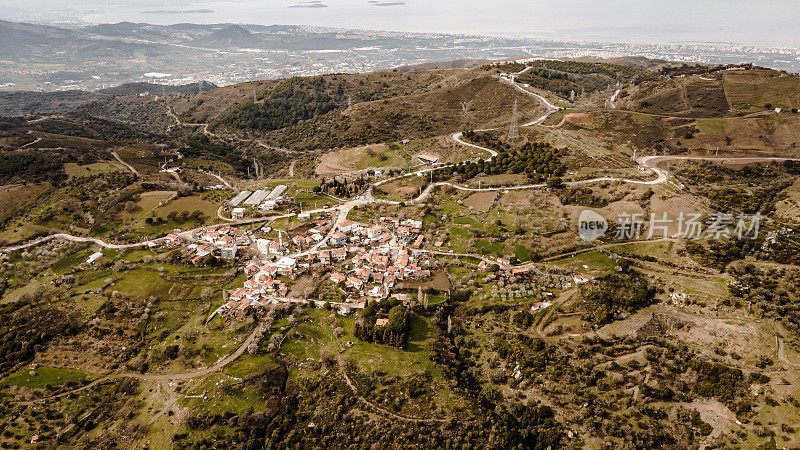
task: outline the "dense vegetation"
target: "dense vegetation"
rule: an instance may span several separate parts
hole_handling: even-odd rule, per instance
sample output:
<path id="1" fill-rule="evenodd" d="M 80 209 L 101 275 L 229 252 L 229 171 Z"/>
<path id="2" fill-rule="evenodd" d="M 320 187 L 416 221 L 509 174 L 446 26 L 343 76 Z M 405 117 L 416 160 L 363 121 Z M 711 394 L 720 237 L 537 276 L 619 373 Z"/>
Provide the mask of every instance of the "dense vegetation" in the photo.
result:
<path id="1" fill-rule="evenodd" d="M 16 179 L 24 180 L 30 182 L 49 181 L 55 183 L 62 181 L 67 177 L 63 169 L 63 161 L 56 157 L 41 153 L 21 152 L 17 153 L 0 154 L 0 184 L 4 184 Z"/>
<path id="2" fill-rule="evenodd" d="M 601 195 L 595 194 L 593 189 L 588 187 L 574 187 L 562 190 L 559 194 L 559 199 L 563 205 L 577 205 L 598 208 L 606 207 L 613 199 L 609 199 L 607 195 Z"/>
<path id="3" fill-rule="evenodd" d="M 713 397 L 721 400 L 731 402 L 737 395 L 737 391 L 739 391 L 744 380 L 741 370 L 728 367 L 722 364 L 695 360 L 689 361 L 689 366 L 698 373 L 698 378 L 693 388 L 694 392 L 705 397 Z"/>
<path id="4" fill-rule="evenodd" d="M 572 97 L 577 94 L 605 89 L 610 85 L 619 82 L 628 82 L 648 76 L 648 72 L 638 68 L 606 63 L 594 63 L 571 61 L 540 60 L 528 64 L 529 70 L 517 76 L 517 82 L 525 83 L 537 88 L 553 92 L 563 97 Z"/>
<path id="5" fill-rule="evenodd" d="M 324 114 L 340 106 L 344 91 L 340 92 L 338 97 L 333 97 L 323 89 L 324 85 L 324 77 L 303 78 L 295 77 L 283 81 L 271 91 L 262 95 L 260 100 L 254 102 L 249 100 L 230 109 L 218 117 L 214 122 L 214 126 L 228 126 L 236 128 L 261 130 L 262 131 L 278 130 Z"/>
<path id="6" fill-rule="evenodd" d="M 378 302 L 369 302 L 362 311 L 360 316 L 360 320 L 356 323 L 354 333 L 356 337 L 367 342 L 372 342 L 387 345 L 398 348 L 405 348 L 407 340 L 410 323 L 409 311 L 404 306 L 398 305 L 391 306 L 394 302 L 385 300 Z M 385 325 L 379 326 L 375 323 L 380 313 L 386 314 L 388 321 Z"/>
<path id="7" fill-rule="evenodd" d="M 656 292 L 656 288 L 650 285 L 645 277 L 631 270 L 621 273 L 610 273 L 594 280 L 582 293 L 584 304 L 584 318 L 594 324 L 604 324 L 613 320 L 618 313 L 630 313 L 653 303 Z"/>
<path id="8" fill-rule="evenodd" d="M 751 254 L 759 247 L 759 241 L 734 238 L 727 239 L 710 239 L 704 242 L 692 241 L 686 243 L 686 251 L 694 259 L 705 266 L 714 268 L 718 270 L 723 271 L 731 262 L 742 259 Z"/>
<path id="9" fill-rule="evenodd" d="M 313 192 L 320 192 L 342 198 L 350 197 L 360 192 L 367 184 L 367 178 L 363 175 L 357 178 L 349 180 L 346 178 L 339 179 L 335 178 L 328 180 L 323 179 L 320 184 L 312 188 Z"/>
<path id="10" fill-rule="evenodd" d="M 800 175 L 800 161 L 796 161 L 788 160 L 784 162 L 784 168 L 787 172 L 788 173 L 792 175 Z"/>
<path id="11" fill-rule="evenodd" d="M 82 324 L 78 318 L 63 312 L 59 309 L 51 306 L 19 301 L 17 302 L 0 305 L 0 334 L 2 341 L 0 348 L 0 373 L 6 373 L 19 364 L 29 361 L 54 338 L 69 336 L 79 330 Z"/>
<path id="12" fill-rule="evenodd" d="M 564 73 L 585 75 L 596 74 L 627 81 L 632 80 L 647 74 L 648 72 L 637 67 L 607 63 L 598 63 L 574 61 L 538 60 L 527 64 L 536 69 L 555 71 L 559 71 Z"/>
<path id="13" fill-rule="evenodd" d="M 545 369 L 550 361 L 555 357 L 554 349 L 539 338 L 533 338 L 523 334 L 519 334 L 512 336 L 501 335 L 495 336 L 495 346 L 499 355 L 510 362 L 515 364 L 519 364 L 521 368 L 526 370 L 541 371 Z"/>
<path id="14" fill-rule="evenodd" d="M 796 286 L 800 286 L 800 271 L 794 270 L 761 269 L 751 263 L 736 267 L 732 267 L 729 271 L 735 278 L 737 282 L 730 285 L 731 294 L 737 300 L 750 302 L 754 310 L 766 317 L 780 322 L 796 335 L 800 335 L 800 292 Z"/>
<path id="15" fill-rule="evenodd" d="M 514 148 L 500 141 L 488 134 L 468 131 L 463 134 L 465 138 L 498 151 L 498 155 L 489 160 L 467 161 L 459 164 L 438 169 L 434 173 L 434 177 L 438 180 L 445 180 L 457 174 L 464 179 L 469 179 L 479 175 L 510 174 L 524 174 L 533 182 L 540 182 L 552 177 L 559 177 L 565 173 L 567 168 L 559 159 L 567 151 L 553 148 L 547 143 L 533 143 L 529 142 L 518 148 Z"/>
<path id="16" fill-rule="evenodd" d="M 710 199 L 716 210 L 731 213 L 741 212 L 748 214 L 759 212 L 764 215 L 772 211 L 780 196 L 780 192 L 792 184 L 794 180 L 786 174 L 796 167 L 793 163 L 781 164 L 748 165 L 740 168 L 733 168 L 722 166 L 709 162 L 689 163 L 677 171 L 677 175 L 694 188 L 700 194 Z"/>
<path id="17" fill-rule="evenodd" d="M 210 139 L 205 135 L 199 135 L 195 136 L 190 136 L 186 138 L 184 146 L 181 151 L 185 156 L 210 161 L 219 161 L 227 163 L 237 172 L 241 174 L 246 173 L 251 164 L 250 161 L 245 160 L 241 152 L 234 147 L 226 143 Z M 271 158 L 264 160 L 263 154 L 259 154 L 259 159 L 262 160 L 262 164 L 272 164 L 276 162 L 283 162 L 284 158 L 278 152 L 270 153 Z M 277 157 L 277 161 L 270 160 Z"/>

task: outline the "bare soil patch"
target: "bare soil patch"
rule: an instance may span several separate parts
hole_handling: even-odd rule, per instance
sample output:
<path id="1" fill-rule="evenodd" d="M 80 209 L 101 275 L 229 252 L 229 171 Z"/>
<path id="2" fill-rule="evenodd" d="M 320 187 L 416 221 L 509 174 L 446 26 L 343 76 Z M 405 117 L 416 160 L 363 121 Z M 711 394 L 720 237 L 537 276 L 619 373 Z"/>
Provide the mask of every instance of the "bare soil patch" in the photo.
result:
<path id="1" fill-rule="evenodd" d="M 315 170 L 316 175 L 328 175 L 335 174 L 352 170 L 352 169 L 344 164 L 341 155 L 338 151 L 332 151 L 321 156 L 321 161 Z"/>
<path id="2" fill-rule="evenodd" d="M 421 286 L 424 290 L 428 288 L 432 288 L 441 292 L 446 291 L 452 287 L 446 274 L 442 271 L 438 271 L 433 274 L 433 278 L 431 280 L 423 281 L 414 281 L 403 283 L 404 288 L 416 289 Z"/>
<path id="3" fill-rule="evenodd" d="M 464 200 L 464 205 L 471 207 L 474 211 L 484 212 L 488 211 L 494 203 L 495 192 L 489 191 L 483 192 L 478 192 L 471 195 Z"/>
<path id="4" fill-rule="evenodd" d="M 590 113 L 573 113 L 565 116 L 565 121 L 573 124 L 580 125 L 591 125 L 594 121 L 594 116 Z"/>
<path id="5" fill-rule="evenodd" d="M 697 399 L 688 405 L 689 409 L 694 409 L 698 411 L 702 420 L 710 424 L 714 428 L 709 437 L 713 440 L 730 433 L 733 426 L 736 420 L 736 415 L 726 406 L 717 400 L 713 399 Z"/>

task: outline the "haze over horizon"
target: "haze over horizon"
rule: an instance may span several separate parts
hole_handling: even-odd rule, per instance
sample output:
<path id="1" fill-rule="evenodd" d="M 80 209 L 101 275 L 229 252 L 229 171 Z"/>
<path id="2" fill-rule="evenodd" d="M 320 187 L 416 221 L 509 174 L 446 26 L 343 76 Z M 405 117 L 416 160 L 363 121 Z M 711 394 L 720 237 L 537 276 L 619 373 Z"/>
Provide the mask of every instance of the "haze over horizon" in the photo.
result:
<path id="1" fill-rule="evenodd" d="M 79 4 L 71 0 L 30 0 L 24 7 L 11 0 L 0 0 L 0 19 L 46 23 L 108 23 L 126 21 L 160 24 L 191 23 L 291 24 L 390 31 L 492 35 L 564 40 L 661 44 L 688 43 L 720 43 L 757 46 L 800 48 L 800 36 L 794 30 L 796 17 L 800 17 L 800 3 L 783 0 L 752 2 L 741 0 L 672 0 L 658 1 L 609 0 L 603 3 L 587 0 L 556 4 L 539 0 L 530 1 L 508 0 L 501 5 L 475 0 L 440 0 L 432 3 L 419 0 L 392 1 L 344 0 L 282 0 L 263 2 L 252 0 L 225 1 L 219 0 L 165 2 L 145 0 L 131 6 L 128 2 L 89 0 Z"/>

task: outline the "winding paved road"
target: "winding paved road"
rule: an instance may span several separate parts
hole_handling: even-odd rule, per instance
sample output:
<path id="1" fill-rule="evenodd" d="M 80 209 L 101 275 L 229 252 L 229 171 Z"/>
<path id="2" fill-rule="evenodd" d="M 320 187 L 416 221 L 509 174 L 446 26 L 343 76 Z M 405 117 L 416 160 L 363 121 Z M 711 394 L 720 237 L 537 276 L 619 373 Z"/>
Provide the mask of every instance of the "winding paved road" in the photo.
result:
<path id="1" fill-rule="evenodd" d="M 668 160 L 698 160 L 732 162 L 758 162 L 800 160 L 796 158 L 774 157 L 734 157 L 670 156 L 645 156 L 637 158 L 637 163 L 655 173 L 655 178 L 651 180 L 636 180 L 624 178 L 606 177 L 564 182 L 568 187 L 603 182 L 617 182 L 640 185 L 654 185 L 666 183 L 669 177 L 668 171 L 655 166 L 658 162 Z M 316 209 L 308 212 L 313 214 L 327 212 L 338 212 L 334 224 L 327 237 L 337 230 L 336 224 L 345 220 L 348 214 L 353 208 L 372 203 L 378 203 L 396 205 L 402 202 L 375 198 L 372 193 L 373 188 L 392 181 L 412 176 L 420 176 L 447 166 L 443 164 L 426 168 L 378 181 L 368 185 L 363 193 L 334 207 Z M 413 205 L 425 203 L 437 187 L 447 186 L 464 191 L 477 192 L 537 189 L 545 188 L 547 183 L 479 188 L 464 186 L 448 182 L 436 182 L 430 184 L 415 198 L 403 203 Z M 68 234 L 60 233 L 36 239 L 27 243 L 3 248 L 0 251 L 5 252 L 18 250 L 36 245 L 53 239 L 60 238 L 76 242 L 91 242 L 106 248 L 114 249 L 133 248 L 147 245 L 150 240 L 132 244 L 110 244 L 98 239 L 74 236 Z M 551 114 L 561 108 L 552 104 L 543 97 L 520 87 L 513 79 L 507 81 L 516 88 L 539 99 L 547 109 L 541 117 L 521 126 L 526 127 L 539 124 Z M 458 144 L 487 152 L 491 156 L 485 160 L 498 155 L 497 151 L 464 141 L 462 132 L 456 132 L 449 137 Z M 242 220 L 227 219 L 218 212 L 218 217 L 232 225 L 238 225 L 273 220 L 293 216 L 294 214 Z M 289 256 L 303 256 L 318 249 L 321 243 L 309 249 Z M 228 187 L 235 189 L 221 177 L 212 173 L 207 173 L 217 178 Z M 190 239 L 194 229 L 180 233 L 182 237 Z M 476 131 L 489 131 L 499 129 L 495 128 Z"/>

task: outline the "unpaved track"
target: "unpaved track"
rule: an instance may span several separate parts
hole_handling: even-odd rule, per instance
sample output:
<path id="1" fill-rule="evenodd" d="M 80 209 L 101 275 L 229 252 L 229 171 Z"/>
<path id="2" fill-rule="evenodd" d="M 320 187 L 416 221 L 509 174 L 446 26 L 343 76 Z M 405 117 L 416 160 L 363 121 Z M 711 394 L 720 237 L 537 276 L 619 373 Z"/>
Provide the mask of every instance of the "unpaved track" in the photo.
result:
<path id="1" fill-rule="evenodd" d="M 133 173 L 138 177 L 140 177 L 141 176 L 139 172 L 132 166 L 126 162 L 118 155 L 116 151 L 112 151 L 111 153 L 114 158 L 120 163 L 126 167 Z"/>
<path id="2" fill-rule="evenodd" d="M 451 419 L 429 419 L 413 418 L 400 415 L 380 407 L 370 402 L 359 393 L 356 387 L 352 382 L 346 372 L 343 362 L 340 359 L 339 364 L 340 371 L 346 383 L 356 397 L 359 402 L 364 405 L 370 410 L 384 416 L 385 418 L 392 419 L 397 421 L 413 423 L 423 423 L 434 424 L 443 423 L 448 421 Z"/>
<path id="3" fill-rule="evenodd" d="M 42 141 L 42 137 L 37 137 L 34 141 L 30 142 L 19 147 L 18 150 L 20 150 L 28 147 L 38 143 L 38 142 Z"/>
<path id="4" fill-rule="evenodd" d="M 193 371 L 171 374 L 149 374 L 127 373 L 119 373 L 106 375 L 96 379 L 88 384 L 81 387 L 54 395 L 24 402 L 19 402 L 19 404 L 31 404 L 52 399 L 58 398 L 89 389 L 98 385 L 114 380 L 124 378 L 134 378 L 140 380 L 149 381 L 166 382 L 191 379 L 211 374 L 222 369 L 242 355 L 250 344 L 254 341 L 262 325 L 267 320 L 264 317 L 257 325 L 245 341 L 233 352 L 218 361 L 210 367 Z"/>
<path id="5" fill-rule="evenodd" d="M 92 243 L 108 249 L 125 249 L 145 246 L 152 241 L 146 241 L 130 244 L 111 244 L 96 238 L 75 236 L 63 233 L 58 233 L 34 239 L 23 244 L 1 248 L 0 252 L 11 252 L 20 250 L 56 239 L 61 239 L 73 242 L 81 242 Z"/>
<path id="6" fill-rule="evenodd" d="M 618 96 L 621 91 L 621 89 L 617 89 L 610 98 L 608 104 L 609 108 L 614 109 L 616 109 L 616 105 L 615 103 Z"/>

